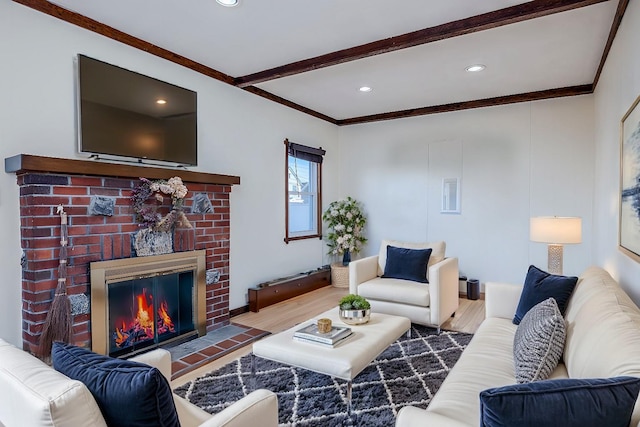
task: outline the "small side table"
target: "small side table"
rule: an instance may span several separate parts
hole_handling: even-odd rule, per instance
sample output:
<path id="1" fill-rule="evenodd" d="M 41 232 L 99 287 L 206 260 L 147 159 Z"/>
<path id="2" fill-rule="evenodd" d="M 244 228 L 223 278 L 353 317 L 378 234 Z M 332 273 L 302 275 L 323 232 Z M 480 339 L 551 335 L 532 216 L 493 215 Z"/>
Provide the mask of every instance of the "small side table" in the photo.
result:
<path id="1" fill-rule="evenodd" d="M 345 288 L 349 288 L 349 266 L 343 266 L 341 261 L 336 263 L 331 264 L 331 283 L 334 287 Z"/>

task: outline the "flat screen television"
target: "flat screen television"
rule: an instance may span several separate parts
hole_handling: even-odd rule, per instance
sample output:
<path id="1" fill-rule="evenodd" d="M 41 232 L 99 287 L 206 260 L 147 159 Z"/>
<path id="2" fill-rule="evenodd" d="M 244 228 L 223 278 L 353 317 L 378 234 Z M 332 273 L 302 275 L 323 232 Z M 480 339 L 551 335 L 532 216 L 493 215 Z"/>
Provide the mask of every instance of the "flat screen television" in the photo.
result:
<path id="1" fill-rule="evenodd" d="M 193 91 L 134 72 L 79 54 L 76 59 L 78 148 L 80 153 L 106 158 L 113 155 L 116 159 L 131 160 L 142 163 L 147 159 L 175 165 L 197 166 L 197 93 Z"/>

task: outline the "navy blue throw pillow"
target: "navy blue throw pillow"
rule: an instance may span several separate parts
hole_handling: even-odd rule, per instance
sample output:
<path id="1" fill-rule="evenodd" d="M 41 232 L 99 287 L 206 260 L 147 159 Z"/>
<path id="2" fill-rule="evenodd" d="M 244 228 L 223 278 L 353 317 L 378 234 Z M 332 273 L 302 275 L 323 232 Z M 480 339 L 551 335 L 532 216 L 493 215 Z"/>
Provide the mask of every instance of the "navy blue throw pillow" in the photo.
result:
<path id="1" fill-rule="evenodd" d="M 171 390 L 167 380 L 158 369 L 141 363 L 113 358 L 94 353 L 86 349 L 62 343 L 55 342 L 52 349 L 52 361 L 55 369 L 69 377 L 85 384 L 94 397 L 109 427 L 122 426 L 151 427 L 157 426 L 168 427 L 180 427 Z"/>
<path id="2" fill-rule="evenodd" d="M 524 316 L 532 307 L 545 300 L 552 297 L 556 300 L 559 310 L 563 316 L 565 312 L 568 302 L 577 283 L 578 278 L 551 274 L 531 265 L 528 270 L 523 289 L 513 321 L 514 324 L 518 325 Z"/>
<path id="3" fill-rule="evenodd" d="M 395 247 L 389 245 L 387 248 L 387 255 L 383 278 L 392 278 L 409 280 L 424 283 L 428 283 L 427 276 L 427 267 L 430 256 L 432 252 L 432 248 L 422 249 L 412 249 Z"/>
<path id="4" fill-rule="evenodd" d="M 634 407 L 640 388 L 640 377 L 617 377 L 597 379 L 562 379 L 539 381 L 523 384 L 512 385 L 485 390 L 480 393 L 481 414 L 480 427 L 486 427 L 602 427 L 629 427 Z"/>

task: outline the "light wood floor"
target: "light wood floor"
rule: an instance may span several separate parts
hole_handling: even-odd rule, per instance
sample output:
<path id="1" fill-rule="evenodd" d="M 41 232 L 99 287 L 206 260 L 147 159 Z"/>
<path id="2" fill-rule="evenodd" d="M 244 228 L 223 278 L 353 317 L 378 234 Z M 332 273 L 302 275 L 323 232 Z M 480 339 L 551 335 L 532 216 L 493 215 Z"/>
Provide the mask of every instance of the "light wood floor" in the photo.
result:
<path id="1" fill-rule="evenodd" d="M 328 286 L 317 290 L 262 309 L 258 313 L 248 312 L 232 318 L 231 322 L 253 327 L 275 333 L 282 331 L 317 315 L 337 305 L 337 301 L 349 292 L 347 288 L 339 288 Z M 469 300 L 461 297 L 459 308 L 453 317 L 443 324 L 443 329 L 474 333 L 484 318 L 484 300 Z M 195 370 L 172 381 L 172 387 L 176 387 L 221 367 L 233 360 L 247 354 L 251 351 L 251 344 L 240 349 Z"/>

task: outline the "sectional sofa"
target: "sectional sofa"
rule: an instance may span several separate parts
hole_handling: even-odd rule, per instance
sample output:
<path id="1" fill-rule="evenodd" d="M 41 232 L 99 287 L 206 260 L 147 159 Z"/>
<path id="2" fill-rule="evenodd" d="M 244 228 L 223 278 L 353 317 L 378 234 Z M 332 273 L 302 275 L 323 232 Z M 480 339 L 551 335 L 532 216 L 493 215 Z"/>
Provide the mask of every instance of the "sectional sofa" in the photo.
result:
<path id="1" fill-rule="evenodd" d="M 566 338 L 562 359 L 551 375 L 550 380 L 568 378 L 587 378 L 608 379 L 621 376 L 640 377 L 640 310 L 607 272 L 600 268 L 591 267 L 582 274 L 568 302 L 564 316 L 566 323 Z M 400 410 L 396 422 L 396 427 L 414 427 L 423 426 L 456 427 L 486 425 L 481 420 L 481 409 L 480 394 L 483 390 L 515 384 L 514 363 L 514 337 L 517 327 L 512 321 L 524 286 L 499 283 L 486 283 L 486 317 L 466 349 L 433 398 L 426 410 L 413 407 L 406 407 Z M 594 401 L 572 402 L 579 413 L 594 409 Z M 640 402 L 636 402 L 630 426 L 640 427 Z M 568 425 L 567 421 L 573 415 L 559 413 L 555 425 Z M 551 411 L 549 407 L 541 411 Z"/>

